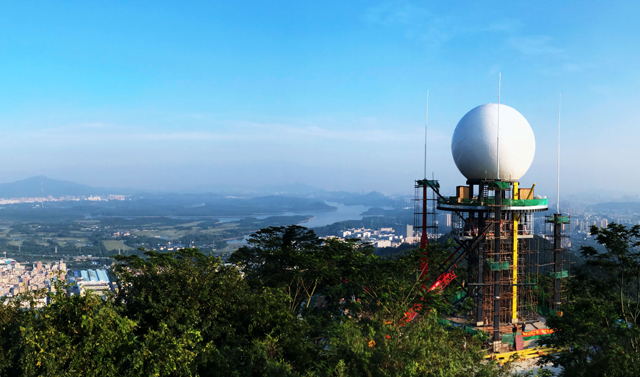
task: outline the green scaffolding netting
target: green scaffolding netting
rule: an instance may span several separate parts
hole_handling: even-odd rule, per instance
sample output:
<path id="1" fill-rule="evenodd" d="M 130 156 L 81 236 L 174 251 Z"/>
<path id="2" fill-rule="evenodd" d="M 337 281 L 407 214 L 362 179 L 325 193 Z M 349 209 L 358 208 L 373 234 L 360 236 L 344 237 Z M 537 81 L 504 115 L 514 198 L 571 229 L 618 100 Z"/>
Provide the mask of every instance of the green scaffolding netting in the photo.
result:
<path id="1" fill-rule="evenodd" d="M 536 206 L 547 205 L 547 199 L 502 199 L 503 205 L 514 206 Z"/>
<path id="2" fill-rule="evenodd" d="M 567 216 L 547 216 L 546 218 L 546 222 L 550 223 L 565 224 L 569 224 L 569 217 Z"/>
<path id="3" fill-rule="evenodd" d="M 487 262 L 489 269 L 493 271 L 500 270 L 509 270 L 509 263 L 507 262 Z"/>
<path id="4" fill-rule="evenodd" d="M 515 346 L 515 334 L 511 333 L 512 334 L 506 333 L 508 334 L 503 334 L 501 335 L 501 339 L 502 343 L 510 344 L 511 346 Z"/>
<path id="5" fill-rule="evenodd" d="M 568 270 L 562 270 L 564 271 L 556 272 L 550 272 L 549 275 L 553 278 L 564 278 L 568 277 Z"/>
<path id="6" fill-rule="evenodd" d="M 439 189 L 440 187 L 439 182 L 436 180 L 428 180 L 424 179 L 426 180 L 419 180 L 417 181 L 417 185 L 422 187 L 423 186 L 432 187 L 430 188 Z"/>
<path id="7" fill-rule="evenodd" d="M 439 204 L 462 205 L 474 205 L 483 206 L 495 204 L 494 203 L 493 197 L 484 198 L 484 200 L 477 199 L 472 199 L 453 197 L 441 199 L 437 200 Z M 546 198 L 541 199 L 502 199 L 502 205 L 506 206 L 519 207 L 543 206 L 547 205 L 548 201 Z"/>
<path id="8" fill-rule="evenodd" d="M 489 182 L 488 187 L 493 188 L 501 189 L 502 190 L 506 190 L 510 188 L 510 182 L 495 181 L 493 182 Z"/>

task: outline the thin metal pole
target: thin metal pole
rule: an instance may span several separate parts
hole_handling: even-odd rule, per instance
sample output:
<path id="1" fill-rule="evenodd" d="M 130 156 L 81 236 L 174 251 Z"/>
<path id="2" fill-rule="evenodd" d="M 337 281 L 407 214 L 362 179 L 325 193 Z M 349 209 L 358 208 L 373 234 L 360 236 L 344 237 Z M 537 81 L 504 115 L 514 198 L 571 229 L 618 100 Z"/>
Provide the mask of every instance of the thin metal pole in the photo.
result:
<path id="1" fill-rule="evenodd" d="M 424 178 L 426 181 L 427 175 L 426 177 L 427 169 L 427 131 L 428 117 L 429 97 L 429 91 L 427 91 L 427 99 L 426 110 L 425 131 L 425 136 L 424 157 Z"/>
<path id="2" fill-rule="evenodd" d="M 501 222 L 502 214 L 501 209 L 503 192 L 497 187 L 494 192 L 494 202 L 495 206 L 494 213 L 494 265 L 496 269 L 494 272 L 494 307 L 493 311 L 494 316 L 493 323 L 493 340 L 497 341 L 501 340 L 499 327 L 500 323 L 500 296 L 501 292 L 500 285 L 500 267 L 501 239 Z"/>
<path id="3" fill-rule="evenodd" d="M 422 206 L 422 234 L 421 236 L 420 247 L 424 249 L 428 245 L 427 226 L 427 187 L 426 182 L 423 182 L 422 189 L 423 187 Z M 426 176 L 425 179 L 426 181 Z"/>
<path id="4" fill-rule="evenodd" d="M 499 152 L 500 140 L 500 102 L 501 80 L 501 73 L 499 73 L 499 83 L 498 104 L 498 110 L 497 131 L 497 178 L 499 181 L 500 177 L 500 156 Z"/>
<path id="5" fill-rule="evenodd" d="M 557 209 L 556 213 L 560 213 L 559 209 L 560 197 L 560 132 L 561 110 L 561 93 L 559 96 L 559 101 L 558 124 L 558 134 L 557 157 Z"/>
<path id="6" fill-rule="evenodd" d="M 422 233 L 420 243 L 420 247 L 425 249 L 428 244 L 427 227 L 427 187 L 426 183 L 427 175 L 426 177 L 427 161 L 427 135 L 428 113 L 428 105 L 429 91 L 427 91 L 427 102 L 425 124 L 425 139 L 424 162 L 424 180 L 422 188 L 423 188 L 422 203 Z M 424 260 L 422 268 L 423 272 L 428 268 L 428 264 Z"/>

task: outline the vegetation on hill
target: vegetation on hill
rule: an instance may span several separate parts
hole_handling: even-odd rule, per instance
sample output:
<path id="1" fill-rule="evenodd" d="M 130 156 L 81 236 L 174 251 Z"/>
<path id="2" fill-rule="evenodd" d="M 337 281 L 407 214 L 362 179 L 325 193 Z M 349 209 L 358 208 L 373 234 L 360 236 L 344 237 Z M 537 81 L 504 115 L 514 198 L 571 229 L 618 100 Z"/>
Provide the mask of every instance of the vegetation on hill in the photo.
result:
<path id="1" fill-rule="evenodd" d="M 438 314 L 447 307 L 437 295 L 423 293 L 416 270 L 421 255 L 415 249 L 389 259 L 376 256 L 371 246 L 357 242 L 320 241 L 312 231 L 297 226 L 265 228 L 251 237 L 248 244 L 231 257 L 233 264 L 225 264 L 219 259 L 189 248 L 172 253 L 145 252 L 145 256 L 119 256 L 113 272 L 118 282 L 118 292 L 102 298 L 94 295 L 68 296 L 60 282 L 54 293 L 37 292 L 4 302 L 0 307 L 0 375 L 19 376 L 316 376 L 496 376 L 506 372 L 493 364 L 482 361 L 481 338 L 438 325 Z M 37 299 L 47 296 L 51 305 L 36 310 Z M 410 322 L 406 314 L 412 308 L 418 315 Z M 432 253 L 442 253 L 441 246 L 434 246 Z"/>
<path id="2" fill-rule="evenodd" d="M 563 368 L 562 376 L 570 377 L 577 376 L 640 376 L 640 224 L 629 228 L 619 224 L 611 223 L 608 228 L 591 227 L 591 232 L 603 248 L 581 247 L 584 263 L 573 278 L 569 280 L 567 290 L 568 298 L 561 308 L 563 316 L 550 316 L 546 323 L 556 331 L 540 343 L 563 348 L 564 352 L 546 357 L 545 361 L 550 361 Z"/>

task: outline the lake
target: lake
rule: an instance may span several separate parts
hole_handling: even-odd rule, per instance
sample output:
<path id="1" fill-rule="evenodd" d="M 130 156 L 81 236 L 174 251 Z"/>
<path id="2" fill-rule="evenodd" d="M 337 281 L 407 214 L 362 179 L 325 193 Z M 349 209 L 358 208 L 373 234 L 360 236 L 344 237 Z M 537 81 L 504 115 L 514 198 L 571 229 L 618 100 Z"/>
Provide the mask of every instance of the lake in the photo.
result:
<path id="1" fill-rule="evenodd" d="M 305 215 L 309 215 L 313 216 L 310 220 L 299 224 L 308 228 L 320 227 L 342 221 L 351 220 L 359 220 L 363 219 L 362 213 L 368 210 L 372 206 L 355 205 L 351 206 L 347 206 L 340 203 L 330 202 L 325 202 L 325 203 L 338 209 L 334 211 L 288 212 L 279 214 L 252 216 L 254 218 L 263 219 L 272 216 L 284 216 Z M 246 245 L 246 236 L 241 239 L 227 241 L 228 244 Z M 228 217 L 218 219 L 222 222 L 240 221 L 243 217 Z"/>
<path id="2" fill-rule="evenodd" d="M 272 214 L 251 216 L 246 216 L 261 219 L 273 216 L 283 216 L 306 215 L 314 216 L 309 221 L 301 223 L 300 225 L 310 228 L 319 227 L 332 224 L 337 222 L 349 220 L 360 220 L 363 218 L 362 213 L 368 210 L 372 206 L 355 205 L 351 206 L 347 206 L 340 203 L 332 202 L 325 202 L 325 203 L 338 209 L 335 211 L 320 211 L 298 212 L 288 212 L 276 214 Z M 226 222 L 239 221 L 245 217 L 219 217 L 220 222 Z"/>

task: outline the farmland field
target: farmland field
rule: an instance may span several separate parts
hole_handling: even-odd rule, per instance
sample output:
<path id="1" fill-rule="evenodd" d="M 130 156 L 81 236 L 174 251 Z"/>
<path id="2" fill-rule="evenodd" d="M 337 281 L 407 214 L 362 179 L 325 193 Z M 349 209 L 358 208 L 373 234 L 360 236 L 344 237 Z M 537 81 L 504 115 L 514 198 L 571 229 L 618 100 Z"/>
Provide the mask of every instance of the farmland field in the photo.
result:
<path id="1" fill-rule="evenodd" d="M 106 250 L 108 251 L 121 250 L 125 251 L 133 249 L 133 248 L 126 245 L 123 240 L 103 240 L 102 243 Z"/>

